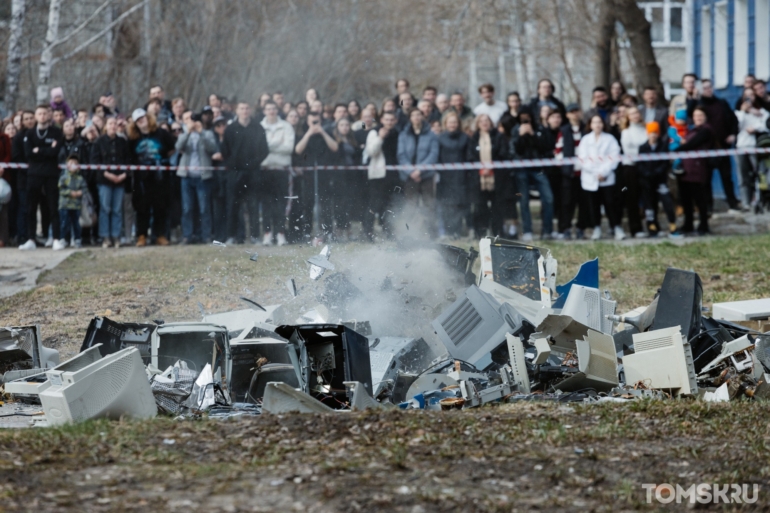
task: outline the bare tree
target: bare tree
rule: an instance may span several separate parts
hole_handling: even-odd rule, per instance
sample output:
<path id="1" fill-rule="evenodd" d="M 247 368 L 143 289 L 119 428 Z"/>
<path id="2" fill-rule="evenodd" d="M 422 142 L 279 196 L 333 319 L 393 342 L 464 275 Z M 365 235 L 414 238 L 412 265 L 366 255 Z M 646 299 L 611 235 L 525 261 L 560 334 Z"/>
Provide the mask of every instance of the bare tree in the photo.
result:
<path id="1" fill-rule="evenodd" d="M 61 3 L 61 0 L 50 0 L 48 18 L 48 22 L 45 43 L 40 59 L 39 67 L 37 91 L 37 104 L 47 103 L 51 70 L 53 56 L 52 51 L 57 39 L 59 27 Z"/>
<path id="2" fill-rule="evenodd" d="M 27 7 L 26 0 L 13 0 L 11 7 L 11 18 L 9 28 L 9 35 L 7 64 L 5 101 L 6 109 L 12 112 L 15 110 L 16 100 L 21 70 L 22 56 L 22 38 L 24 21 L 26 16 Z"/>
<path id="3" fill-rule="evenodd" d="M 629 51 L 633 61 L 633 71 L 637 90 L 641 91 L 645 87 L 653 87 L 658 90 L 659 98 L 664 98 L 664 90 L 660 78 L 661 71 L 656 59 L 652 43 L 651 26 L 644 13 L 635 0 L 612 0 L 619 21 L 623 24 L 629 43 Z"/>

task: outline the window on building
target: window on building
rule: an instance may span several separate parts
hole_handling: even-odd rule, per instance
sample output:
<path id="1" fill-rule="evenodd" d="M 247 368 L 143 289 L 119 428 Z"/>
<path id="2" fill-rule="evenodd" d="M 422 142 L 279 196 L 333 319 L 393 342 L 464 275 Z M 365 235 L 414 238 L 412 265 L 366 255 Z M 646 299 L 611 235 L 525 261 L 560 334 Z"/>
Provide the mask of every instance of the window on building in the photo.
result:
<path id="1" fill-rule="evenodd" d="M 652 41 L 655 46 L 679 46 L 685 44 L 684 27 L 686 11 L 685 8 L 685 0 L 659 0 L 651 2 L 639 2 L 638 5 L 645 13 L 647 19 L 651 25 L 651 35 Z"/>
<path id="2" fill-rule="evenodd" d="M 733 57 L 734 59 L 732 80 L 734 85 L 742 85 L 744 78 L 749 72 L 749 57 L 748 53 L 749 45 L 749 23 L 748 0 L 735 0 L 734 9 L 734 46 Z"/>
<path id="3" fill-rule="evenodd" d="M 770 79 L 770 0 L 755 0 L 755 75 L 759 78 L 766 80 Z"/>
<path id="4" fill-rule="evenodd" d="M 717 89 L 725 88 L 729 85 L 728 62 L 728 6 L 726 1 L 715 4 L 714 16 L 714 84 Z"/>
<path id="5" fill-rule="evenodd" d="M 701 12 L 700 33 L 700 74 L 702 79 L 711 78 L 711 10 L 710 6 L 704 6 Z"/>

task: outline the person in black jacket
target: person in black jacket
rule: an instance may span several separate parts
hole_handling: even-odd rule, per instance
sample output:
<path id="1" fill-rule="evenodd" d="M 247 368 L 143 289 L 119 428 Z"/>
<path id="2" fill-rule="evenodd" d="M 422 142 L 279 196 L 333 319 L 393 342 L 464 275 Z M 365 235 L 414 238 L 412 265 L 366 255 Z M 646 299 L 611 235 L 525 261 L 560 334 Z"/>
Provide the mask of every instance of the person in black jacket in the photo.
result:
<path id="1" fill-rule="evenodd" d="M 227 225 L 228 243 L 234 243 L 237 229 L 237 219 L 242 208 L 246 208 L 249 216 L 250 236 L 259 240 L 260 233 L 259 226 L 258 195 L 261 163 L 270 153 L 264 129 L 258 121 L 253 118 L 251 105 L 241 101 L 236 108 L 237 119 L 225 128 L 221 151 L 227 170 L 226 194 L 227 204 Z"/>
<path id="2" fill-rule="evenodd" d="M 540 112 L 540 108 L 545 105 L 549 106 L 552 110 L 556 110 L 562 115 L 562 119 L 565 119 L 566 110 L 563 103 L 555 96 L 555 85 L 548 79 L 542 79 L 538 82 L 537 91 L 537 95 L 530 100 L 529 107 L 529 112 L 535 114 Z"/>
<path id="3" fill-rule="evenodd" d="M 25 154 L 29 164 L 27 175 L 27 223 L 28 237 L 35 234 L 37 222 L 37 209 L 42 200 L 46 202 L 50 213 L 53 233 L 53 249 L 63 249 L 66 245 L 60 238 L 60 225 L 58 213 L 58 201 L 59 197 L 58 184 L 59 175 L 58 156 L 63 140 L 63 134 L 59 129 L 51 125 L 51 111 L 47 105 L 41 105 L 36 108 L 35 113 L 36 126 L 26 132 L 24 139 Z M 31 238 L 18 248 L 24 250 L 33 250 L 37 247 L 35 241 Z"/>
<path id="4" fill-rule="evenodd" d="M 19 168 L 15 171 L 16 193 L 12 199 L 10 210 L 12 214 L 9 223 L 15 223 L 16 227 L 15 231 L 17 240 L 22 243 L 34 237 L 34 233 L 28 235 L 27 228 L 27 214 L 26 210 L 27 206 L 27 169 Z M 21 127 L 11 141 L 11 162 L 20 164 L 27 163 L 24 147 L 24 140 L 27 131 L 34 128 L 35 124 L 35 116 L 33 111 L 23 111 L 21 115 Z"/>
<path id="5" fill-rule="evenodd" d="M 157 170 L 137 171 L 134 177 L 133 203 L 136 210 L 136 219 L 137 247 L 147 246 L 150 225 L 152 219 L 152 234 L 158 246 L 170 245 L 166 232 L 167 228 L 166 222 L 171 189 L 170 172 Z M 167 165 L 169 157 L 173 154 L 175 141 L 172 135 L 158 126 L 154 117 L 143 109 L 134 109 L 127 131 L 133 164 L 152 166 Z"/>
<path id="6" fill-rule="evenodd" d="M 470 186 L 475 202 L 475 209 L 473 221 L 476 238 L 484 237 L 490 228 L 493 236 L 499 236 L 503 234 L 503 226 L 504 220 L 502 195 L 504 191 L 500 184 L 503 180 L 501 170 L 497 168 L 483 168 L 473 171 L 474 178 L 470 180 Z M 486 163 L 505 160 L 506 156 L 505 140 L 502 134 L 496 129 L 489 116 L 482 114 L 477 117 L 477 129 L 471 138 L 468 148 L 468 161 Z"/>
<path id="7" fill-rule="evenodd" d="M 437 188 L 437 200 L 443 223 L 443 235 L 454 238 L 460 237 L 462 233 L 462 219 L 467 218 L 468 202 L 468 178 L 470 174 L 466 169 L 438 171 L 440 177 Z M 449 112 L 442 121 L 443 131 L 439 136 L 439 164 L 457 164 L 467 162 L 470 142 L 469 138 L 461 129 L 461 122 L 459 116 L 454 112 Z"/>
<path id="8" fill-rule="evenodd" d="M 560 234 L 559 239 L 571 239 L 572 221 L 577 207 L 578 209 L 576 239 L 582 239 L 584 231 L 590 225 L 589 206 L 582 192 L 579 167 L 572 164 L 565 164 L 561 169 L 561 202 L 558 215 L 558 229 Z M 561 133 L 554 150 L 555 158 L 568 158 L 575 157 L 577 148 L 585 130 L 585 126 L 582 122 L 580 106 L 575 102 L 567 106 L 567 114 L 568 122 L 561 127 Z"/>
<path id="9" fill-rule="evenodd" d="M 517 168 L 514 175 L 517 190 L 520 197 L 520 203 L 523 235 L 522 240 L 529 243 L 533 240 L 531 211 L 529 205 L 529 191 L 532 186 L 540 192 L 541 214 L 544 229 L 553 225 L 553 195 L 550 185 L 546 176 L 538 166 L 530 168 Z M 540 158 L 539 146 L 532 118 L 532 112 L 528 109 L 522 109 L 520 116 L 520 125 L 511 132 L 511 139 L 509 145 L 509 150 L 512 158 L 525 160 Z M 543 230 L 543 237 L 550 237 L 550 228 L 547 233 Z"/>
<path id="10" fill-rule="evenodd" d="M 98 188 L 100 209 L 98 218 L 99 226 L 99 237 L 103 239 L 102 247 L 107 248 L 113 245 L 117 248 L 121 245 L 119 240 L 123 223 L 123 197 L 125 192 L 124 184 L 128 177 L 128 172 L 119 170 L 96 170 L 95 175 Z M 93 144 L 91 154 L 91 163 L 97 165 L 121 165 L 128 164 L 131 159 L 127 140 L 117 135 L 117 120 L 113 117 L 108 117 L 105 123 L 105 134 L 98 138 Z"/>
<path id="11" fill-rule="evenodd" d="M 546 124 L 537 131 L 537 136 L 538 152 L 540 157 L 546 159 L 553 159 L 555 155 L 556 144 L 561 136 L 562 115 L 556 110 L 551 110 L 547 116 L 546 120 Z M 564 206 L 562 195 L 562 173 L 560 168 L 555 166 L 546 166 L 543 171 L 549 182 L 554 199 L 554 214 L 559 216 L 561 208 Z M 547 235 L 558 236 L 555 238 L 563 238 L 557 233 L 553 233 L 553 224 L 543 226 L 543 234 Z"/>
<path id="12" fill-rule="evenodd" d="M 660 230 L 657 218 L 657 207 L 659 200 L 662 205 L 669 224 L 669 238 L 682 238 L 681 234 L 677 229 L 673 197 L 667 185 L 668 170 L 671 163 L 667 160 L 654 160 L 646 161 L 642 160 L 636 163 L 639 171 L 642 199 L 648 231 L 651 237 L 657 236 Z M 661 141 L 660 124 L 654 121 L 646 124 L 648 142 L 639 147 L 639 155 L 668 153 L 668 145 Z"/>
<path id="13" fill-rule="evenodd" d="M 70 155 L 74 155 L 78 156 L 79 162 L 87 163 L 89 155 L 87 155 L 85 141 L 76 133 L 75 120 L 70 118 L 64 121 L 62 128 L 64 138 L 58 156 L 58 161 L 60 165 L 65 164 Z"/>

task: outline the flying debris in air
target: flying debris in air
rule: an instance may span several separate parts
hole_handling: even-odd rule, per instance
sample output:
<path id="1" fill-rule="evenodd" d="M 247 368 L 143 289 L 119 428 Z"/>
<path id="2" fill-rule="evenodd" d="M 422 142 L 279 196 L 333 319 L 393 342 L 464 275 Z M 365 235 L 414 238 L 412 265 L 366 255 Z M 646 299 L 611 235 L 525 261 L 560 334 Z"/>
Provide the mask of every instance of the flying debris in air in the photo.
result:
<path id="1" fill-rule="evenodd" d="M 315 255 L 306 261 L 311 264 L 310 273 L 310 279 L 317 280 L 324 274 L 325 270 L 334 270 L 335 268 L 333 264 L 329 260 L 331 252 L 327 244 L 322 250 L 319 255 Z"/>
<path id="2" fill-rule="evenodd" d="M 240 297 L 241 300 L 248 303 L 261 310 L 267 312 L 267 310 L 263 307 L 254 301 L 250 299 L 244 297 Z"/>
<path id="3" fill-rule="evenodd" d="M 188 295 L 192 293 L 195 289 L 195 286 L 191 284 L 187 291 L 187 293 Z"/>
<path id="4" fill-rule="evenodd" d="M 290 293 L 292 297 L 297 297 L 298 295 L 296 284 L 293 278 L 291 278 L 286 281 L 286 286 Z"/>
<path id="5" fill-rule="evenodd" d="M 248 251 L 245 251 L 245 253 L 250 255 L 249 257 L 250 261 L 256 262 L 257 260 L 258 262 L 258 256 L 259 256 L 257 252 L 252 253 Z"/>
<path id="6" fill-rule="evenodd" d="M 199 302 L 198 301 L 197 305 L 199 309 L 201 316 L 205 316 L 205 309 L 203 304 Z"/>

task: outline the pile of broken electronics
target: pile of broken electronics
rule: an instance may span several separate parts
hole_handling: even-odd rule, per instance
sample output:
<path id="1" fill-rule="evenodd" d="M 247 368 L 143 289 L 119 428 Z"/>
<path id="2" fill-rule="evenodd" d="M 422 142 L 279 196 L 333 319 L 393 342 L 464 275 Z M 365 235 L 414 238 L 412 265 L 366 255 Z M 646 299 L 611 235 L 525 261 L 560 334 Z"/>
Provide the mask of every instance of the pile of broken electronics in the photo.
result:
<path id="1" fill-rule="evenodd" d="M 327 275 L 326 282 L 335 293 L 324 294 L 321 303 L 290 325 L 280 305 L 205 315 L 201 322 L 128 324 L 96 316 L 89 326 L 79 355 L 60 365 L 57 351 L 43 347 L 38 326 L 0 329 L 0 368 L 6 394 L 25 413 L 36 406 L 41 412 L 37 425 L 53 425 L 99 417 L 208 416 L 214 418 L 292 412 L 327 413 L 379 408 L 443 410 L 471 408 L 494 402 L 538 401 L 581 402 L 625 401 L 643 398 L 721 401 L 770 397 L 770 337 L 761 321 L 770 318 L 770 299 L 716 304 L 711 317 L 703 316 L 701 280 L 695 272 L 669 268 L 652 303 L 619 316 L 609 292 L 599 290 L 599 259 L 585 262 L 570 282 L 556 286 L 557 262 L 546 249 L 487 237 L 480 242 L 478 251 L 437 244 L 436 249 L 468 289 L 449 300 L 431 326 L 435 341 L 372 333 L 370 322 L 332 320 L 333 305 L 356 293 L 355 286 L 340 273 Z M 333 268 L 328 247 L 309 261 L 311 278 L 317 280 Z M 480 270 L 478 278 L 471 272 L 478 257 Z M 288 280 L 289 291 L 296 296 L 295 280 Z"/>

